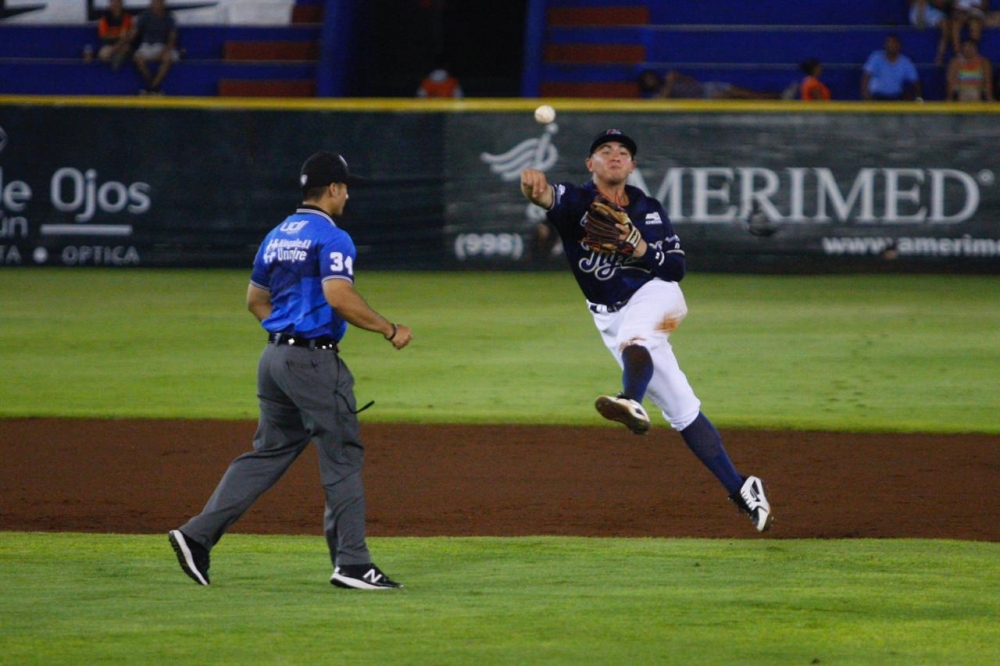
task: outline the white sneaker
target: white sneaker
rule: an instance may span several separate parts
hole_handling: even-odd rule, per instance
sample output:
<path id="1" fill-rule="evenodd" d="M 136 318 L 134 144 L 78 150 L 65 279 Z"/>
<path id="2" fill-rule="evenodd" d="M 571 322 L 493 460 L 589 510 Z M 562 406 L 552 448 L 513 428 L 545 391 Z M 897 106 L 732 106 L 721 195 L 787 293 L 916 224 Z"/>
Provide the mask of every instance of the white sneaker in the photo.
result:
<path id="1" fill-rule="evenodd" d="M 620 396 L 600 396 L 595 403 L 596 410 L 606 419 L 623 423 L 635 434 L 644 435 L 650 430 L 650 418 L 640 403 L 634 400 Z"/>
<path id="2" fill-rule="evenodd" d="M 767 531 L 770 527 L 773 520 L 773 515 L 764 491 L 763 483 L 757 476 L 747 476 L 739 491 L 730 496 L 730 500 L 734 502 L 741 511 L 748 514 L 759 532 Z"/>

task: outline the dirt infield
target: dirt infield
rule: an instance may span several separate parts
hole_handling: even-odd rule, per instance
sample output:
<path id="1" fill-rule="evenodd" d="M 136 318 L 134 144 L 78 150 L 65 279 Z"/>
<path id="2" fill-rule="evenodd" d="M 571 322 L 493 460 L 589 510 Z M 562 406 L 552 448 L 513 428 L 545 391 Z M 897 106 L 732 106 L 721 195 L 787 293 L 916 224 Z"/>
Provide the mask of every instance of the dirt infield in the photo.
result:
<path id="1" fill-rule="evenodd" d="M 664 427 L 640 438 L 622 429 L 508 426 L 365 425 L 362 430 L 367 450 L 365 475 L 370 536 L 548 535 L 759 538 L 745 516 L 738 515 L 721 488 L 672 431 Z M 983 435 L 847 434 L 723 430 L 725 445 L 740 470 L 763 477 L 777 518 L 767 538 L 911 537 L 1000 541 L 1000 437 Z M 220 421 L 0 419 L 0 530 L 163 533 L 199 511 L 231 459 L 249 449 L 255 423 Z M 310 448 L 272 490 L 259 500 L 231 532 L 321 534 L 322 499 L 315 453 Z"/>

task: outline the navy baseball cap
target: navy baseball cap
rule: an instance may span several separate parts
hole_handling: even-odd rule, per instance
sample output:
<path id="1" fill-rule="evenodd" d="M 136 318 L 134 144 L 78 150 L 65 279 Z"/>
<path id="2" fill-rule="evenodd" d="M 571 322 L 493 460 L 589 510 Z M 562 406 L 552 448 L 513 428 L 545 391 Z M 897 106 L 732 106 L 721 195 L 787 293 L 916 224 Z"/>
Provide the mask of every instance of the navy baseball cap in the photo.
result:
<path id="1" fill-rule="evenodd" d="M 635 141 L 620 130 L 616 129 L 609 129 L 596 136 L 590 146 L 589 154 L 592 155 L 601 145 L 611 142 L 618 142 L 625 146 L 629 151 L 634 159 L 637 151 L 637 145 Z"/>
<path id="2" fill-rule="evenodd" d="M 300 174 L 300 183 L 304 191 L 316 187 L 325 187 L 332 183 L 341 183 L 352 185 L 363 183 L 365 179 L 350 173 L 347 162 L 341 154 L 319 151 L 308 158 L 302 166 Z"/>

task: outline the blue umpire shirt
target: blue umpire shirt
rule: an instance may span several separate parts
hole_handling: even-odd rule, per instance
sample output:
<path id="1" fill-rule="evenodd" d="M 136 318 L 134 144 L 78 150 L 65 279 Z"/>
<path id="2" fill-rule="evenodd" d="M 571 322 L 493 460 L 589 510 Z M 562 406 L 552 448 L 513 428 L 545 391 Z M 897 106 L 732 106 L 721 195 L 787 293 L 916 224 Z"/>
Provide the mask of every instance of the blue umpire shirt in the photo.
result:
<path id="1" fill-rule="evenodd" d="M 303 205 L 268 234 L 263 241 L 255 257 L 250 283 L 271 293 L 272 313 L 260 323 L 268 332 L 292 334 L 307 338 L 330 337 L 339 342 L 346 332 L 347 324 L 326 301 L 323 291 L 323 281 L 330 279 L 343 279 L 352 282 L 356 248 L 350 236 L 336 225 L 335 221 L 325 212 L 315 207 Z"/>

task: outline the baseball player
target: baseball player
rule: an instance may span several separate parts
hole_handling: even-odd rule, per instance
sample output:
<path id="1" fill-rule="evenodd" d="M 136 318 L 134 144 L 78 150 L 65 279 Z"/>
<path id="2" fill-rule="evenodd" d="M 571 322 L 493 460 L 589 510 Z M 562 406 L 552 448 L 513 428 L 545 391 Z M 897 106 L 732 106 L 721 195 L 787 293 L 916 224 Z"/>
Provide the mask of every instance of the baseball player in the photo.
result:
<path id="1" fill-rule="evenodd" d="M 300 207 L 266 236 L 256 255 L 247 294 L 247 308 L 259 320 L 269 337 L 258 364 L 259 425 L 253 440 L 253 451 L 239 456 L 231 464 L 201 513 L 168 535 L 183 571 L 200 585 L 209 585 L 209 553 L 230 525 L 237 521 L 259 496 L 272 487 L 312 440 L 318 449 L 320 473 L 326 501 L 324 520 L 325 533 L 334 569 L 331 584 L 345 588 L 376 590 L 402 587 L 373 564 L 365 539 L 365 498 L 361 475 L 364 450 L 360 439 L 353 376 L 337 352 L 349 324 L 381 334 L 397 351 L 412 341 L 411 328 L 391 322 L 371 308 L 354 288 L 356 249 L 351 237 L 336 224 L 348 200 L 348 187 L 363 180 L 349 172 L 346 160 L 339 154 L 317 152 L 306 160 L 299 175 L 304 199 Z"/>
<path id="2" fill-rule="evenodd" d="M 622 369 L 622 392 L 597 398 L 595 406 L 602 417 L 625 424 L 634 434 L 644 435 L 650 428 L 650 419 L 641 403 L 647 395 L 704 465 L 717 477 L 739 509 L 748 514 L 759 532 L 769 529 L 773 516 L 760 478 L 740 475 L 725 451 L 718 431 L 700 409 L 700 402 L 679 366 L 668 338 L 688 313 L 679 283 L 685 272 L 684 252 L 661 203 L 625 182 L 635 168 L 636 142 L 618 129 L 609 129 L 593 139 L 585 164 L 593 178 L 580 186 L 569 183 L 550 185 L 544 173 L 530 168 L 521 172 L 521 191 L 530 202 L 547 210 L 547 219 L 560 235 L 567 260 L 587 303 L 603 341 Z"/>

